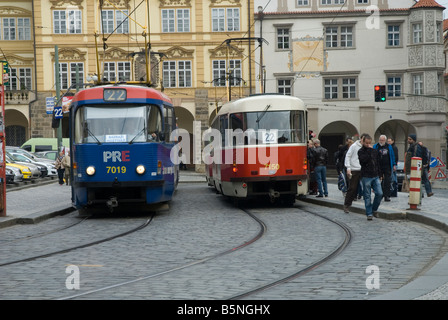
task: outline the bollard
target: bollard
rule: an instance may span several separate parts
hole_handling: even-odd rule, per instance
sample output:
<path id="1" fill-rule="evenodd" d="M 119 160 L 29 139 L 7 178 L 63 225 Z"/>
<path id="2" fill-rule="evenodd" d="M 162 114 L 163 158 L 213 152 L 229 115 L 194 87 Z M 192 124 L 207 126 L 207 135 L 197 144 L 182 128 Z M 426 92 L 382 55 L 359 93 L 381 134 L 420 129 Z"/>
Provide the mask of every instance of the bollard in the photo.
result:
<path id="1" fill-rule="evenodd" d="M 421 197 L 420 191 L 421 193 L 421 184 L 422 162 L 422 158 L 418 157 L 412 157 L 411 162 L 410 182 L 409 195 L 409 202 L 410 208 L 408 209 L 414 210 L 418 210 L 417 205 L 421 204 L 420 203 Z"/>

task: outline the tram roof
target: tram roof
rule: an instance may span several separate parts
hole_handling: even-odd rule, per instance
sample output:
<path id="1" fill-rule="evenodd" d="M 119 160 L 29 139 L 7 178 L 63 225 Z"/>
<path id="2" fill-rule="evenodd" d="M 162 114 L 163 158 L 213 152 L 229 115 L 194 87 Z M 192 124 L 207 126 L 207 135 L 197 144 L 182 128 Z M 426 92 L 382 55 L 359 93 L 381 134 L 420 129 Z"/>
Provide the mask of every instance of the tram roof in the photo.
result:
<path id="1" fill-rule="evenodd" d="M 305 110 L 306 108 L 304 102 L 300 99 L 296 97 L 284 95 L 276 94 L 261 94 L 247 97 L 234 101 L 229 102 L 223 105 L 217 115 L 228 114 L 226 113 L 249 112 L 256 112 L 263 111 L 267 105 L 271 105 L 268 111 L 295 110 Z"/>
<path id="2" fill-rule="evenodd" d="M 82 101 L 86 104 L 111 103 L 104 101 L 104 89 L 127 89 L 127 96 L 126 103 L 147 103 L 153 100 L 157 100 L 165 102 L 169 105 L 173 105 L 171 99 L 165 94 L 153 88 L 148 87 L 144 86 L 132 85 L 118 85 L 115 84 L 111 85 L 103 85 L 84 89 L 75 94 L 72 101 L 72 105 L 78 103 Z M 123 100 L 118 102 L 123 103 Z"/>

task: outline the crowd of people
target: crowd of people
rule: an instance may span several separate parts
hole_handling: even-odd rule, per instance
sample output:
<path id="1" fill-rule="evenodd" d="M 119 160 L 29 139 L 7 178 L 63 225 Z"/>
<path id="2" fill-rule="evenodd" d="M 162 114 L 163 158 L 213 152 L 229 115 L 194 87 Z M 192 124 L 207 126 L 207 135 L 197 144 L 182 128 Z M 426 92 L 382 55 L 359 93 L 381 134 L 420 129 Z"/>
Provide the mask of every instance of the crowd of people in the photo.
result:
<path id="1" fill-rule="evenodd" d="M 340 183 L 338 185 L 345 196 L 343 208 L 344 212 L 348 214 L 353 202 L 364 197 L 367 219 L 372 220 L 373 215 L 378 209 L 383 198 L 387 202 L 391 201 L 391 197 L 397 197 L 397 165 L 399 158 L 398 149 L 393 138 L 388 138 L 384 135 L 380 135 L 377 143 L 373 144 L 373 138 L 364 132 L 356 142 L 351 138 L 347 138 L 344 146 L 339 146 L 338 150 L 334 155 L 334 160 Z M 328 197 L 326 174 L 328 162 L 328 150 L 321 146 L 318 139 L 308 140 L 308 157 L 310 178 L 309 189 L 309 194 L 319 197 Z M 417 142 L 416 134 L 409 134 L 408 139 L 409 146 L 405 155 L 405 174 L 410 175 L 412 157 L 422 157 L 422 184 L 425 188 L 428 198 L 433 195 L 430 181 L 428 176 L 431 153 L 421 142 Z M 374 196 L 372 202 L 372 191 Z"/>

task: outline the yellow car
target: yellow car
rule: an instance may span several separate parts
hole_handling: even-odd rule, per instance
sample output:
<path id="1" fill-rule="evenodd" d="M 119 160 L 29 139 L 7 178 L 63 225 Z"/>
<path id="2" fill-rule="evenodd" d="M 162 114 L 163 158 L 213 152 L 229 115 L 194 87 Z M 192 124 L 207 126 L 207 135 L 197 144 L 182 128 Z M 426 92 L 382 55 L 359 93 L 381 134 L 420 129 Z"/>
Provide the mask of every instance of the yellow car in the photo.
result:
<path id="1" fill-rule="evenodd" d="M 32 176 L 32 174 L 29 168 L 26 166 L 15 163 L 12 163 L 7 160 L 6 159 L 6 164 L 7 162 L 8 166 L 12 166 L 20 169 L 23 175 L 23 179 L 26 180 L 30 180 Z"/>

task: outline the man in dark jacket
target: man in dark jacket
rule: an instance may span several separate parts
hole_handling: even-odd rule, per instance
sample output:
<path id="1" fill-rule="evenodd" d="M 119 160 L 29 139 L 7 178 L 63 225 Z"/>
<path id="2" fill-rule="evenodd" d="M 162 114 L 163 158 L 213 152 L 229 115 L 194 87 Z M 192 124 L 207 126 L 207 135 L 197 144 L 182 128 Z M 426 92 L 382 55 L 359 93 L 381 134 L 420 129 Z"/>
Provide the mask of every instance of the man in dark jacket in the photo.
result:
<path id="1" fill-rule="evenodd" d="M 314 170 L 315 175 L 318 186 L 318 191 L 320 193 L 316 196 L 319 197 L 328 196 L 328 193 L 326 177 L 326 166 L 328 162 L 328 150 L 320 146 L 320 142 L 317 138 L 314 142 L 314 146 L 315 146 L 312 150 L 312 159 Z"/>
<path id="2" fill-rule="evenodd" d="M 372 220 L 373 213 L 377 211 L 381 202 L 383 195 L 380 179 L 381 171 L 379 163 L 380 159 L 378 151 L 373 148 L 372 143 L 372 139 L 369 135 L 365 135 L 362 140 L 362 146 L 358 153 L 359 160 L 361 167 L 361 180 L 363 187 L 364 197 L 367 219 Z M 371 200 L 371 190 L 373 189 L 375 196 L 372 204 Z"/>
<path id="3" fill-rule="evenodd" d="M 379 164 L 381 168 L 382 189 L 385 201 L 390 201 L 391 189 L 391 175 L 396 169 L 396 162 L 392 146 L 387 143 L 387 138 L 384 134 L 379 137 L 379 142 L 372 147 L 378 151 L 380 158 Z"/>

